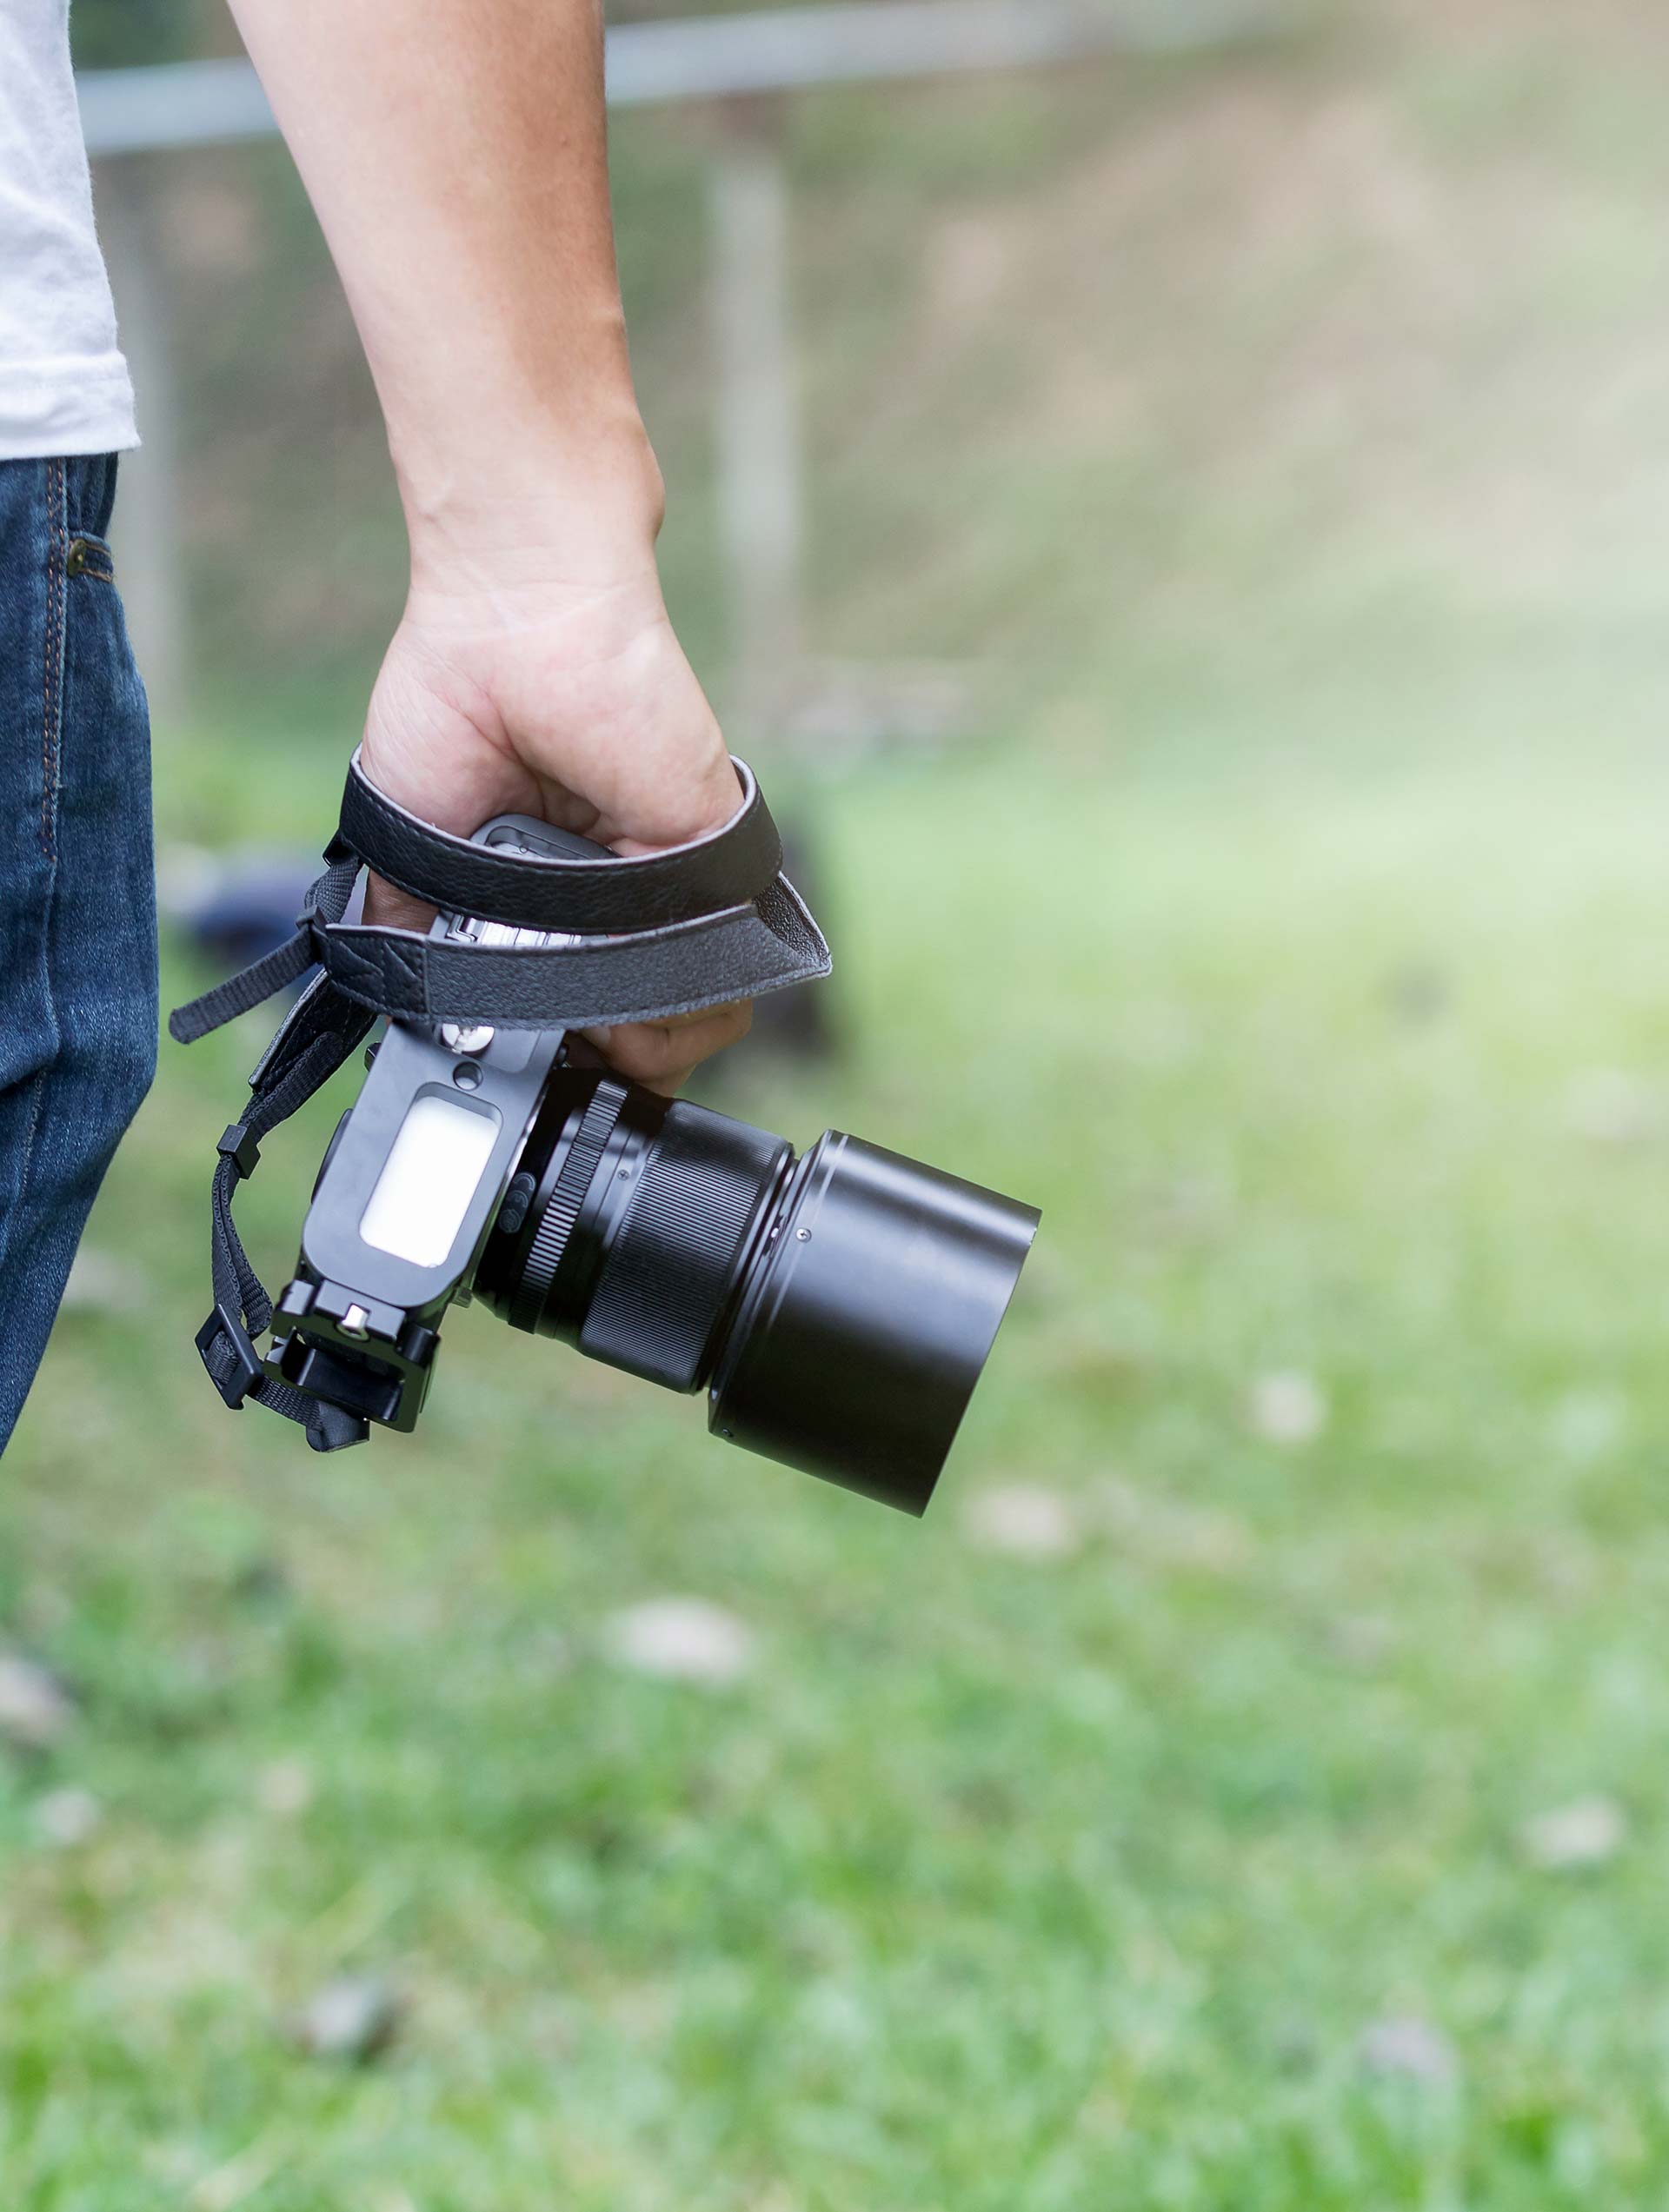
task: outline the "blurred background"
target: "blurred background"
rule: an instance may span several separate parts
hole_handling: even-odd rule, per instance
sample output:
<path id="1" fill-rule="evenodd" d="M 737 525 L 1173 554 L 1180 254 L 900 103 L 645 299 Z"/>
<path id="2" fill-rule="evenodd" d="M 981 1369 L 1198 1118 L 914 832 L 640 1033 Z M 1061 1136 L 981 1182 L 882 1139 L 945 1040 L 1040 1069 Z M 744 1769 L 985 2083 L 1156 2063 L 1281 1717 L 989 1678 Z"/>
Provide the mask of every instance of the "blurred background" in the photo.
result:
<path id="1" fill-rule="evenodd" d="M 420 1436 L 321 1460 L 285 1425 L 225 1413 L 198 1369 L 212 1146 L 271 1024 L 261 1014 L 163 1063 L 108 1186 L 0 1491 L 0 2175 L 30 2211 L 1054 2212 L 1660 2206 L 1668 2192 L 1669 1476 L 1665 551 L 1669 532 L 1669 21 L 1644 0 L 1267 0 L 1234 10 L 1083 0 L 1069 58 L 854 83 L 619 108 L 612 132 L 620 247 L 641 394 L 669 484 L 667 589 L 691 657 L 795 825 L 838 960 L 821 1018 L 769 1025 L 706 1079 L 712 1102 L 806 1140 L 833 1122 L 1041 1205 L 1045 1229 L 931 1516 L 920 1526 L 711 1443 L 695 1406 L 458 1313 Z M 153 680 L 168 1004 L 212 980 L 204 901 L 318 849 L 402 589 L 403 546 L 370 385 L 316 229 L 282 148 L 258 137 L 100 156 L 95 180 L 149 445 L 123 471 L 117 562 Z M 84 70 L 235 54 L 224 18 L 190 0 L 76 0 Z M 239 1210 L 258 1266 L 282 1278 L 348 1076 L 275 1142 Z"/>

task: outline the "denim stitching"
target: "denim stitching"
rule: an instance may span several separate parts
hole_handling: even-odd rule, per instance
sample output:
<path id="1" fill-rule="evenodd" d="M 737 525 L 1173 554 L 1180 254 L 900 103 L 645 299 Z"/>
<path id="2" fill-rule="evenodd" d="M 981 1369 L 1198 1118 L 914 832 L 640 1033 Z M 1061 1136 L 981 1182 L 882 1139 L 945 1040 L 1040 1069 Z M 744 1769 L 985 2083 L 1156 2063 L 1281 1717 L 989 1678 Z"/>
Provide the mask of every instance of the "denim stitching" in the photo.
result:
<path id="1" fill-rule="evenodd" d="M 40 841 L 43 857 L 50 862 L 53 860 L 52 803 L 56 781 L 58 743 L 57 710 L 61 706 L 63 561 L 62 545 L 63 532 L 61 518 L 67 510 L 63 462 L 56 459 L 49 462 L 49 494 L 46 642 L 43 674 L 43 790 Z"/>

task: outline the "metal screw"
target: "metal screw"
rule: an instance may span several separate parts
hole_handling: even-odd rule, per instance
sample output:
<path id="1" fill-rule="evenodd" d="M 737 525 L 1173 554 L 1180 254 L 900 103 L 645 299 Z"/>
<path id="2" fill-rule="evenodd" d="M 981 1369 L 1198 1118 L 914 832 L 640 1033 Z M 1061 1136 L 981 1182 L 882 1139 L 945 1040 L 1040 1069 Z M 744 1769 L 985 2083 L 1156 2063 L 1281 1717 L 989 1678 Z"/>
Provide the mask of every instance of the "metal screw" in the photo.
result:
<path id="1" fill-rule="evenodd" d="M 801 1227 L 796 1231 L 797 1239 L 801 1241 L 810 1241 L 812 1232 L 808 1228 Z"/>
<path id="2" fill-rule="evenodd" d="M 363 1339 L 369 1336 L 369 1314 L 367 1309 L 356 1303 L 349 1305 L 342 1317 L 340 1325 L 342 1333 L 355 1339 Z"/>
<path id="3" fill-rule="evenodd" d="M 462 1024 L 449 1021 L 442 1024 L 440 1030 L 441 1042 L 454 1053 L 476 1054 L 483 1052 L 491 1042 L 495 1033 L 492 1026 L 479 1024 Z"/>

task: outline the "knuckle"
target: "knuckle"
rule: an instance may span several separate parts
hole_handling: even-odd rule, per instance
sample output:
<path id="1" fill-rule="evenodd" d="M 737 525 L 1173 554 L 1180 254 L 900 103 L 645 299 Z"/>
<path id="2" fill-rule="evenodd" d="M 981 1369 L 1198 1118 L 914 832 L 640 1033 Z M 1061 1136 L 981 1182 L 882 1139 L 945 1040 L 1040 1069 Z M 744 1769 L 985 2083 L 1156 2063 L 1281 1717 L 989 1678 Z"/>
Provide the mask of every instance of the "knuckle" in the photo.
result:
<path id="1" fill-rule="evenodd" d="M 650 1079 L 675 1063 L 675 1055 L 669 1033 L 663 1028 L 643 1026 L 630 1026 L 612 1030 L 607 1036 L 605 1048 L 606 1055 L 620 1071 L 640 1079 Z"/>

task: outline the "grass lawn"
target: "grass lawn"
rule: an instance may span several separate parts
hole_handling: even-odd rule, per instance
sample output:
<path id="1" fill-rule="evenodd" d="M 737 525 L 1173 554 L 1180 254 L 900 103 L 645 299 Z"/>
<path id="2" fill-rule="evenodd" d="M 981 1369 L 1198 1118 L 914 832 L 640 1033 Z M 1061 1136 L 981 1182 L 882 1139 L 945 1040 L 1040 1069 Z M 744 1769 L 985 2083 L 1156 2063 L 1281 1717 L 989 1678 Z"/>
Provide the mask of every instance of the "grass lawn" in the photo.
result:
<path id="1" fill-rule="evenodd" d="M 1045 1228 L 936 1507 L 921 1526 L 725 1450 L 688 1405 L 459 1313 L 421 1437 L 320 1460 L 282 1423 L 223 1412 L 197 1367 L 211 1150 L 265 1035 L 257 1020 L 164 1063 L 92 1225 L 115 1303 L 66 1313 L 0 1485 L 0 1649 L 54 1669 L 76 1704 L 50 1749 L 0 1751 L 0 2212 L 1648 2212 L 1669 2204 L 1669 769 L 1662 751 L 1669 393 L 1661 28 L 1646 9 L 1351 0 L 1290 44 L 1209 63 L 796 103 L 789 137 L 820 654 L 979 662 L 992 741 L 936 764 L 856 766 L 805 794 L 825 828 L 845 1060 L 801 1076 L 737 1055 L 714 1101 L 807 1141 L 832 1121 L 1041 1204 Z M 296 189 L 243 150 L 191 156 L 169 188 L 198 616 L 237 742 L 169 737 L 158 802 L 171 839 L 320 838 L 334 803 L 342 735 L 397 602 L 399 556 L 380 430 Z M 677 495 L 664 552 L 675 614 L 704 674 L 723 672 L 701 331 L 704 143 L 641 116 L 614 143 L 635 360 Z M 620 1662 L 616 1617 L 668 1596 L 720 1606 L 753 1640 L 726 1685 L 663 1679 Z M 350 1084 L 275 1141 L 239 1214 L 269 1281 L 288 1268 L 315 1165 Z M 296 2047 L 296 2014 L 338 1976 L 382 1978 L 406 2008 L 388 2050 L 356 2067 Z"/>
<path id="2" fill-rule="evenodd" d="M 52 1750 L 0 1764 L 0 2195 L 22 2212 L 1079 2212 L 1079 2208 L 1647 2207 L 1669 2198 L 1669 1729 L 1664 1142 L 1666 778 L 1640 757 L 1561 767 L 1528 752 L 1515 769 L 1420 757 L 1392 772 L 1133 767 L 1119 785 L 987 761 L 857 772 L 827 790 L 848 1060 L 814 1081 L 737 1066 L 722 1102 L 807 1139 L 828 1119 L 1006 1186 L 1044 1206 L 1045 1234 L 937 1505 L 921 1525 L 723 1450 L 682 1404 L 464 1313 L 455 1318 L 422 1437 L 319 1460 L 286 1425 L 219 1410 L 189 1343 L 206 1302 L 206 1169 L 256 1034 L 172 1050 L 92 1231 L 137 1284 L 122 1311 L 66 1315 L 0 1489 L 0 1632 L 73 1686 L 77 1717 Z M 724 1606 L 754 1633 L 754 1664 L 722 1689 L 643 1676 L 611 1657 L 610 1617 L 670 1593 Z M 302 2053 L 285 2023 L 341 1972 L 388 1976 L 409 2005 L 393 2047 L 362 2069 Z M 274 1146 L 244 1207 L 269 1277 L 286 1265 L 330 1106 Z M 1596 1796 L 1612 1828 L 1586 1867 L 1547 1867 L 1526 1824 Z M 216 754 L 179 744 L 163 759 L 164 810 L 177 830 L 217 803 Z M 73 1786 L 103 1809 L 85 1841 L 50 1842 L 41 1803 Z M 282 800 L 309 827 L 331 777 Z"/>

